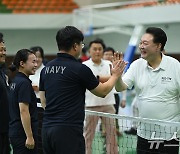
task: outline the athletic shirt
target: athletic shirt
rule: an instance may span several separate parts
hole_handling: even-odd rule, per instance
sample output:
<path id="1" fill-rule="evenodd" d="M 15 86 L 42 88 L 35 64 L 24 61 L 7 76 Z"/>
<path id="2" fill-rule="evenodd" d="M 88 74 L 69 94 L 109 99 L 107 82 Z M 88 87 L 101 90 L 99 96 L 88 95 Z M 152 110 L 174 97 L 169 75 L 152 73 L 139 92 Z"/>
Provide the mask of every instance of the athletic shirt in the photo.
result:
<path id="1" fill-rule="evenodd" d="M 137 103 L 139 111 L 139 116 L 143 118 L 155 119 L 160 120 L 176 122 L 180 122 L 180 64 L 177 60 L 173 58 L 168 56 L 162 55 L 162 60 L 159 66 L 155 69 L 148 65 L 147 61 L 141 58 L 133 62 L 127 72 L 124 74 L 123 79 L 124 83 L 130 88 L 134 85 L 135 87 L 137 98 L 138 99 Z M 166 140 L 171 138 L 173 135 L 173 133 L 179 131 L 174 127 L 169 127 L 161 126 L 154 124 L 148 124 L 140 123 L 137 135 L 147 139 L 151 139 L 151 134 L 155 131 L 157 137 L 162 138 Z"/>
<path id="2" fill-rule="evenodd" d="M 21 121 L 20 114 L 19 104 L 20 102 L 24 102 L 29 104 L 29 111 L 31 119 L 31 126 L 33 134 L 33 135 L 37 135 L 38 120 L 37 119 L 37 105 L 36 96 L 33 89 L 31 84 L 31 80 L 24 74 L 20 72 L 18 72 L 10 85 L 10 99 L 9 108 L 10 116 L 9 135 L 11 137 L 26 137 L 24 129 Z"/>
<path id="3" fill-rule="evenodd" d="M 9 118 L 8 102 L 8 87 L 6 83 L 6 78 L 4 73 L 0 65 L 0 133 L 5 133 L 5 132 L 7 133 L 8 132 Z"/>
<path id="4" fill-rule="evenodd" d="M 86 66 L 77 61 L 74 57 L 68 54 L 64 53 L 58 53 L 57 58 L 49 62 L 41 72 L 40 79 L 40 91 L 45 91 L 46 101 L 46 106 L 43 119 L 43 127 L 49 127 L 63 125 L 83 127 L 83 124 L 85 112 L 85 93 L 86 89 L 91 90 L 98 86 L 99 82 L 93 74 L 91 70 Z"/>

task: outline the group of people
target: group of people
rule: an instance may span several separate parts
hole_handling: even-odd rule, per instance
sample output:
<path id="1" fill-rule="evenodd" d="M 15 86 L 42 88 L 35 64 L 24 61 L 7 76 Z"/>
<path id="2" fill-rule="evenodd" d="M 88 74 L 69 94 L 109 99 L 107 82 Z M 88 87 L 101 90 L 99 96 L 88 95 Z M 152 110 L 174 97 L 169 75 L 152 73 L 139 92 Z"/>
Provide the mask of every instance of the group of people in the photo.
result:
<path id="1" fill-rule="evenodd" d="M 12 145 L 13 153 L 18 154 L 37 153 L 42 154 L 42 147 L 41 132 L 43 112 L 44 111 L 41 106 L 36 103 L 40 102 L 40 98 L 38 94 L 39 88 L 39 80 L 40 72 L 44 66 L 43 63 L 44 53 L 42 48 L 37 46 L 30 49 L 22 49 L 17 52 L 15 56 L 11 66 L 10 65 L 9 70 L 13 71 L 17 70 L 16 75 L 11 79 L 5 74 L 8 74 L 5 64 L 6 53 L 6 49 L 2 33 L 0 33 L 0 63 L 1 67 L 0 70 L 1 74 L 0 85 L 0 118 L 0 154 L 9 154 L 11 150 L 10 145 Z"/>
<path id="2" fill-rule="evenodd" d="M 45 65 L 38 65 L 38 60 L 42 61 L 43 55 L 39 48 L 34 50 L 39 51 L 33 53 L 34 49 L 22 49 L 17 52 L 14 59 L 13 64 L 18 71 L 13 79 L 8 84 L 8 78 L 3 67 L 5 62 L 6 50 L 3 39 L 2 34 L 0 34 L 0 154 L 7 154 L 9 150 L 9 139 L 15 154 L 37 154 L 38 133 L 38 112 L 40 118 L 43 113 L 42 132 L 42 145 L 44 154 L 92 154 L 92 143 L 94 136 L 96 127 L 99 117 L 95 116 L 86 116 L 86 121 L 84 129 L 85 108 L 89 110 L 112 113 L 116 112 L 114 107 L 115 101 L 114 97 L 115 87 L 117 91 L 123 91 L 134 86 L 138 100 L 139 117 L 146 118 L 179 122 L 180 114 L 180 66 L 177 60 L 162 53 L 167 40 L 167 36 L 161 28 L 151 27 L 147 28 L 140 41 L 139 46 L 141 57 L 133 62 L 127 72 L 124 75 L 124 70 L 127 64 L 123 59 L 122 54 L 115 53 L 112 60 L 103 60 L 104 43 L 98 39 L 90 42 L 89 49 L 90 59 L 82 63 L 77 60 L 82 52 L 84 36 L 81 31 L 72 26 L 66 26 L 58 31 L 56 35 L 56 40 L 59 51 L 56 58 Z M 154 147 L 150 148 L 150 134 L 145 132 L 145 124 L 140 126 L 137 133 L 137 154 L 158 153 L 178 154 L 179 146 L 173 146 L 179 144 L 179 141 L 175 139 L 169 140 L 168 136 L 162 134 L 161 139 L 164 141 L 158 149 Z M 116 140 L 116 128 L 114 119 L 101 117 L 101 119 L 104 124 L 106 132 L 106 150 L 107 154 L 118 154 L 118 144 Z M 152 133 L 155 128 L 148 128 Z M 165 146 L 165 144 L 172 144 L 172 146 Z M 37 106 L 42 108 L 38 111 Z M 123 108 L 126 104 L 121 104 Z M 10 120 L 8 119 L 10 114 Z"/>

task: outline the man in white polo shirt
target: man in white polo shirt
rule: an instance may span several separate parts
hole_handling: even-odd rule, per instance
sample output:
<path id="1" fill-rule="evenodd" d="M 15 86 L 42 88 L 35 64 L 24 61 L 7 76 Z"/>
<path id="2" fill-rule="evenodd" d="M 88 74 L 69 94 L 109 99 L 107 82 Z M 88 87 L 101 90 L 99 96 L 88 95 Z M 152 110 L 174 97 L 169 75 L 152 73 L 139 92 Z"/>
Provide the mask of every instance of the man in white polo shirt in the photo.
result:
<path id="1" fill-rule="evenodd" d="M 131 88 L 134 84 L 137 96 L 139 112 L 139 116 L 143 118 L 155 119 L 168 121 L 179 122 L 180 120 L 180 69 L 180 64 L 177 59 L 161 54 L 167 41 L 167 37 L 165 33 L 162 29 L 154 27 L 147 28 L 145 33 L 142 37 L 140 42 L 139 47 L 141 54 L 141 58 L 133 62 L 128 70 L 124 75 L 117 83 L 116 88 L 117 91 L 121 91 L 130 88 Z M 141 122 L 138 127 L 138 131 L 137 133 L 138 137 L 137 146 L 137 154 L 155 153 L 178 154 L 179 148 L 179 143 L 178 138 L 172 139 L 173 135 L 179 130 L 175 127 L 166 127 L 165 125 L 151 124 L 143 123 Z M 153 139 L 152 136 L 155 138 L 159 138 L 161 141 L 158 148 L 156 148 L 157 146 L 150 147 Z"/>
<path id="2" fill-rule="evenodd" d="M 105 47 L 104 43 L 101 39 L 97 39 L 95 40 L 90 42 L 89 46 L 89 50 L 91 58 L 83 63 L 91 69 L 94 75 L 98 77 L 100 82 L 106 82 L 109 78 L 111 75 L 110 68 L 111 62 L 107 60 L 102 59 L 103 55 L 103 51 Z M 85 96 L 86 109 L 89 110 L 101 112 L 110 113 L 115 114 L 115 107 L 114 109 L 115 100 L 114 96 L 115 88 L 104 98 L 100 98 L 92 94 L 90 91 L 86 90 L 86 98 Z M 116 138 L 116 131 L 115 120 L 111 118 L 101 117 L 102 121 L 105 126 L 106 134 L 106 153 L 109 154 L 118 154 L 118 148 Z M 96 126 L 100 117 L 96 116 L 87 116 L 86 119 L 85 129 L 84 133 L 86 144 L 86 154 L 92 154 L 92 150 L 91 148 L 95 132 Z"/>

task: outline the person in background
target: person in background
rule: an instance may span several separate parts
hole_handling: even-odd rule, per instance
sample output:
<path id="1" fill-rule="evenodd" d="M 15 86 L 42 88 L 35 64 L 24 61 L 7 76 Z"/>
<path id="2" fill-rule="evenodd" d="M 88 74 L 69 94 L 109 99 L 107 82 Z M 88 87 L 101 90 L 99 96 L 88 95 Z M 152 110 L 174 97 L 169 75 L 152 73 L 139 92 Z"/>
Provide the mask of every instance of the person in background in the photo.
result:
<path id="1" fill-rule="evenodd" d="M 8 94 L 9 90 L 8 79 L 4 71 L 5 62 L 6 54 L 6 47 L 4 43 L 3 36 L 2 32 L 1 34 L 0 32 L 0 154 L 8 154 L 10 153 L 9 140 L 8 134 L 9 124 L 9 116 L 8 99 Z"/>
<path id="2" fill-rule="evenodd" d="M 162 52 L 166 43 L 167 39 L 167 35 L 161 28 L 153 27 L 148 27 L 145 32 L 142 36 L 139 44 L 139 48 L 141 53 L 141 57 L 133 62 L 130 67 L 124 75 L 120 77 L 116 85 L 116 90 L 119 91 L 126 90 L 127 88 L 131 89 L 134 85 L 138 101 L 139 116 L 143 118 L 162 120 L 166 121 L 179 122 L 180 112 L 180 65 L 179 61 L 169 56 L 164 55 Z M 140 123 L 138 126 L 137 133 L 138 137 L 137 142 L 137 154 L 155 153 L 178 154 L 179 152 L 179 140 L 176 135 L 176 138 L 172 138 L 174 134 L 178 131 L 176 127 L 166 128 L 163 126 L 155 124 Z M 153 132 L 156 132 L 156 137 L 158 137 L 160 142 L 159 147 L 154 146 L 150 148 L 151 141 L 153 140 L 152 136 Z"/>
<path id="3" fill-rule="evenodd" d="M 34 89 L 37 99 L 38 115 L 38 144 L 37 146 L 38 150 L 38 154 L 43 154 L 42 141 L 42 137 L 41 133 L 42 127 L 43 113 L 44 109 L 42 108 L 40 99 L 39 90 L 39 84 L 40 74 L 41 70 L 45 67 L 43 63 L 44 59 L 44 52 L 42 48 L 43 47 L 37 46 L 33 46 L 35 47 L 31 47 L 30 50 L 35 54 L 37 62 L 37 69 L 34 75 L 30 75 L 29 77 L 32 82 L 33 89 Z"/>
<path id="4" fill-rule="evenodd" d="M 86 117 L 86 122 L 85 126 L 84 133 L 86 144 L 86 153 L 88 154 L 92 154 L 92 144 L 95 133 L 95 130 L 99 119 L 101 118 L 102 122 L 102 126 L 106 127 L 105 128 L 106 134 L 106 150 L 107 154 L 113 153 L 114 154 L 118 154 L 118 147 L 116 137 L 116 131 L 115 120 L 111 118 L 102 117 L 90 115 L 89 115 L 87 116 Z M 82 63 L 84 64 L 91 69 L 93 73 L 98 79 L 101 83 L 108 81 L 108 80 L 111 76 L 110 68 L 111 62 L 107 60 L 103 60 L 103 50 L 105 49 L 105 45 L 103 41 L 100 39 L 95 39 L 89 43 L 89 47 L 90 59 Z M 101 112 L 110 113 L 114 114 L 115 112 L 114 103 L 115 105 L 115 101 L 114 94 L 115 90 L 113 87 L 113 90 L 104 98 L 100 98 L 96 96 L 94 96 L 91 92 L 87 90 L 86 93 L 85 101 L 86 105 L 86 110 L 96 111 Z"/>
<path id="5" fill-rule="evenodd" d="M 33 52 L 27 49 L 20 49 L 16 54 L 14 58 L 13 64 L 16 68 L 18 71 L 15 77 L 12 81 L 10 85 L 10 97 L 9 110 L 10 114 L 9 133 L 10 141 L 13 149 L 13 153 L 16 154 L 37 154 L 37 136 L 38 132 L 37 127 L 38 129 L 37 109 L 37 105 L 36 96 L 32 87 L 31 80 L 29 79 L 29 75 L 34 75 L 37 68 L 37 66 L 36 57 Z M 13 71 L 13 66 L 12 69 Z"/>
<path id="6" fill-rule="evenodd" d="M 113 62 L 113 58 L 115 51 L 112 47 L 106 47 L 103 52 L 104 52 L 103 55 L 103 59 L 108 60 L 111 62 Z"/>
<path id="7" fill-rule="evenodd" d="M 42 130 L 43 148 L 45 154 L 85 154 L 85 144 L 83 134 L 83 127 L 85 112 L 85 93 L 86 89 L 90 90 L 93 94 L 100 97 L 104 97 L 111 91 L 115 84 L 118 78 L 124 70 L 127 64 L 123 61 L 118 61 L 111 70 L 112 74 L 111 78 L 105 83 L 100 83 L 93 74 L 91 70 L 85 65 L 84 65 L 77 60 L 81 53 L 84 46 L 83 42 L 84 38 L 82 32 L 75 27 L 71 26 L 67 26 L 57 31 L 56 38 L 57 44 L 59 51 L 56 58 L 48 63 L 41 72 L 40 79 L 40 96 L 42 105 L 45 110 L 44 113 Z"/>
<path id="8" fill-rule="evenodd" d="M 82 50 L 82 54 L 80 56 L 79 60 L 81 63 L 89 59 L 89 56 L 87 54 L 87 47 L 85 46 Z"/>
<path id="9" fill-rule="evenodd" d="M 115 100 L 116 103 L 114 105 L 116 111 L 115 114 L 118 114 L 119 110 L 119 106 L 121 106 L 123 109 L 126 105 L 126 91 L 123 91 L 121 94 L 122 98 L 121 99 L 121 103 L 120 100 L 120 93 L 118 92 L 114 92 Z M 113 62 L 113 58 L 115 51 L 112 47 L 106 47 L 104 50 L 103 59 L 108 60 L 111 62 Z M 118 136 L 122 136 L 122 135 L 119 131 L 118 119 L 116 119 L 116 132 Z"/>

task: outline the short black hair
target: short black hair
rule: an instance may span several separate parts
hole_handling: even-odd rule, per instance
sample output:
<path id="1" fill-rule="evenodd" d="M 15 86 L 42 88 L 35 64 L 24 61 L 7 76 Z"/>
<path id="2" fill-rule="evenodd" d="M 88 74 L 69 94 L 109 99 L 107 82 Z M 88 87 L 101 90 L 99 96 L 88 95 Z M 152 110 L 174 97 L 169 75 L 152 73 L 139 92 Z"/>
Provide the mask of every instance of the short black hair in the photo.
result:
<path id="1" fill-rule="evenodd" d="M 104 53 L 110 51 L 112 51 L 113 55 L 115 52 L 115 50 L 111 47 L 107 47 L 104 49 Z"/>
<path id="2" fill-rule="evenodd" d="M 146 29 L 146 33 L 153 35 L 154 39 L 153 40 L 154 43 L 161 43 L 162 47 L 161 45 L 161 51 L 165 50 L 164 49 L 164 47 L 167 41 L 167 36 L 165 32 L 160 28 L 154 27 L 149 27 Z"/>
<path id="3" fill-rule="evenodd" d="M 3 35 L 0 31 L 0 43 L 3 42 L 4 42 L 3 37 Z"/>
<path id="4" fill-rule="evenodd" d="M 35 55 L 37 51 L 38 52 L 39 51 L 41 55 L 42 59 L 44 59 L 44 51 L 42 47 L 38 46 L 34 46 L 29 49 L 32 51 Z"/>
<path id="5" fill-rule="evenodd" d="M 71 26 L 67 26 L 63 28 L 62 28 L 57 32 L 56 37 L 57 45 L 59 50 L 69 51 L 72 47 L 74 44 L 75 43 L 81 44 L 79 43 L 82 42 L 83 42 L 84 38 L 84 37 L 81 31 L 76 28 L 77 27 Z"/>
<path id="6" fill-rule="evenodd" d="M 98 38 L 94 40 L 89 43 L 89 49 L 93 43 L 97 43 L 102 45 L 103 49 L 103 51 L 106 47 L 103 40 L 99 38 Z"/>

